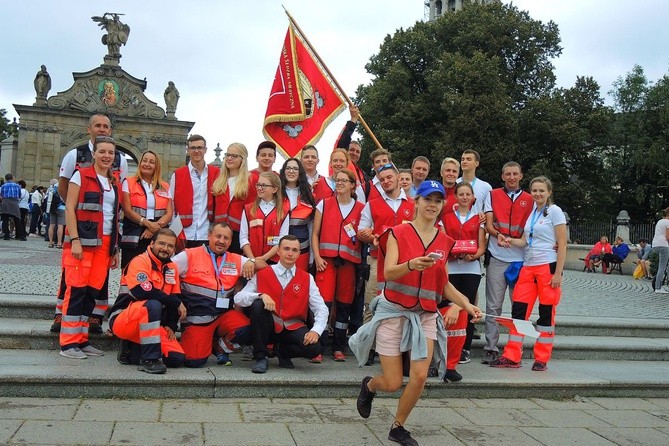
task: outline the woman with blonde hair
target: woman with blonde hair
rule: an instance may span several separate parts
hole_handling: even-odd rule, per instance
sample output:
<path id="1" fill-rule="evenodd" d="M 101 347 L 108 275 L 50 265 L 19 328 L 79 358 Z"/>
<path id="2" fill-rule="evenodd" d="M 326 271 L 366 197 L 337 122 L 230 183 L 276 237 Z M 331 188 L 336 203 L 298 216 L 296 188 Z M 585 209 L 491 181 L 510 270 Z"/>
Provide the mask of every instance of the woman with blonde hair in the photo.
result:
<path id="1" fill-rule="evenodd" d="M 212 186 L 212 193 L 214 197 L 214 222 L 224 221 L 228 223 L 233 232 L 232 242 L 227 251 L 239 254 L 243 253 L 239 241 L 242 214 L 245 205 L 253 203 L 256 197 L 255 183 L 251 178 L 248 167 L 248 151 L 244 144 L 234 142 L 229 145 L 225 154 L 225 161 L 221 167 L 220 173 Z"/>
<path id="2" fill-rule="evenodd" d="M 507 247 L 511 245 L 525 248 L 523 264 L 513 293 L 512 314 L 513 319 L 528 320 L 537 298 L 539 302 L 537 325 L 539 336 L 535 343 L 533 371 L 546 371 L 552 353 L 554 337 L 556 309 L 561 297 L 562 274 L 566 258 L 566 243 L 567 239 L 566 220 L 561 208 L 554 204 L 552 200 L 553 186 L 548 178 L 541 176 L 533 179 L 530 184 L 530 191 L 534 204 L 530 217 L 526 221 L 522 238 L 517 239 L 506 237 L 504 241 Z M 501 368 L 519 368 L 521 363 L 524 336 L 513 327 L 509 329 L 509 338 L 502 356 L 490 362 L 490 367 Z"/>
<path id="3" fill-rule="evenodd" d="M 122 186 L 122 208 L 124 212 L 123 229 L 120 246 L 122 250 L 121 269 L 125 267 L 134 257 L 146 251 L 154 234 L 160 229 L 168 226 L 172 219 L 173 211 L 172 198 L 169 193 L 169 184 L 162 180 L 162 171 L 160 159 L 155 152 L 148 150 L 141 155 L 138 165 L 138 169 L 134 177 L 125 179 Z"/>
<path id="4" fill-rule="evenodd" d="M 329 168 L 330 168 L 333 174 L 329 177 L 321 177 L 313 184 L 313 194 L 317 203 L 326 198 L 336 196 L 336 187 L 334 178 L 339 171 L 347 168 L 351 162 L 349 153 L 344 149 L 339 148 L 333 150 L 330 156 Z M 356 187 L 354 189 L 358 201 L 365 203 L 365 195 L 361 186 L 356 183 Z"/>
<path id="5" fill-rule="evenodd" d="M 289 233 L 289 221 L 288 217 L 290 210 L 289 200 L 284 198 L 279 177 L 274 172 L 264 172 L 259 175 L 256 185 L 257 197 L 253 203 L 245 205 L 242 215 L 239 241 L 243 254 L 254 263 L 257 269 L 261 269 L 268 265 L 268 260 L 275 264 L 278 259 L 278 245 L 280 238 Z"/>

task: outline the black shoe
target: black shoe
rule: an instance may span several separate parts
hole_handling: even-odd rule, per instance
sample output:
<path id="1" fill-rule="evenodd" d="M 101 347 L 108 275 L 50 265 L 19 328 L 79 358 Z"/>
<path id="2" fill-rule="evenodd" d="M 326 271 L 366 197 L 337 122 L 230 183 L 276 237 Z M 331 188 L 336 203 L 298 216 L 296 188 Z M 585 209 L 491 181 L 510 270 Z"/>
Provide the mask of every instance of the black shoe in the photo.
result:
<path id="1" fill-rule="evenodd" d="M 93 316 L 89 317 L 89 333 L 97 334 L 101 334 L 102 332 L 102 318 L 98 316 Z"/>
<path id="2" fill-rule="evenodd" d="M 143 371 L 150 374 L 165 374 L 167 369 L 163 363 L 161 359 L 151 359 L 147 360 L 141 360 L 139 365 L 138 370 Z"/>
<path id="3" fill-rule="evenodd" d="M 268 369 L 268 363 L 267 358 L 259 358 L 261 359 L 257 359 L 255 364 L 254 365 L 251 369 L 252 373 L 261 374 L 266 373 Z"/>
<path id="4" fill-rule="evenodd" d="M 54 321 L 50 328 L 50 332 L 55 333 L 60 333 L 62 320 L 62 315 L 59 314 L 54 317 Z"/>
<path id="5" fill-rule="evenodd" d="M 357 401 L 357 409 L 362 418 L 368 418 L 371 413 L 372 403 L 376 393 L 370 391 L 367 385 L 372 379 L 371 375 L 366 377 L 362 379 L 361 388 Z"/>
<path id="6" fill-rule="evenodd" d="M 469 350 L 465 350 L 463 349 L 461 353 L 461 356 L 459 360 L 459 364 L 466 364 L 471 362 L 471 355 Z"/>
<path id="7" fill-rule="evenodd" d="M 120 340 L 119 346 L 119 350 L 117 356 L 117 361 L 122 364 L 127 365 L 131 365 L 131 354 L 130 341 L 124 340 Z"/>
<path id="8" fill-rule="evenodd" d="M 389 433 L 388 438 L 390 440 L 398 443 L 404 446 L 418 446 L 418 442 L 410 436 L 410 432 L 406 430 L 403 426 L 396 422 L 395 423 Z"/>
<path id="9" fill-rule="evenodd" d="M 293 369 L 294 369 L 294 365 L 291 359 L 291 358 L 286 357 L 278 356 L 279 366 L 280 368 Z"/>
<path id="10" fill-rule="evenodd" d="M 438 369 L 435 367 L 430 366 L 428 369 L 428 373 L 427 376 L 430 377 L 438 377 Z"/>
<path id="11" fill-rule="evenodd" d="M 444 378 L 444 382 L 457 382 L 462 380 L 462 375 L 457 372 L 458 371 L 451 369 L 447 369 Z"/>

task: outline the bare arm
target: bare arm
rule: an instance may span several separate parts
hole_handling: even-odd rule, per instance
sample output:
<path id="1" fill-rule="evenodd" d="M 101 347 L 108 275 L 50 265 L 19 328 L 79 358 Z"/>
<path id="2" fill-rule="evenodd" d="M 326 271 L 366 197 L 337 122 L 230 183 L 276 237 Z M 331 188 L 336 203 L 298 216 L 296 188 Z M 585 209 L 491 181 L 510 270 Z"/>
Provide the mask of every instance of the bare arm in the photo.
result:
<path id="1" fill-rule="evenodd" d="M 67 200 L 69 184 L 69 179 L 65 177 L 59 177 L 58 182 L 58 193 L 61 198 L 62 202 Z"/>
<path id="2" fill-rule="evenodd" d="M 384 275 L 387 280 L 396 280 L 415 270 L 422 271 L 435 265 L 435 260 L 426 256 L 419 256 L 398 264 L 399 254 L 398 244 L 396 239 L 392 233 L 389 233 L 386 245 L 386 253 L 384 267 Z"/>
<path id="3" fill-rule="evenodd" d="M 567 249 L 566 245 L 567 237 L 566 225 L 562 224 L 555 227 L 555 234 L 557 242 L 557 261 L 555 273 L 551 279 L 551 286 L 555 288 L 560 286 L 562 281 L 562 275 L 566 258 L 566 253 Z"/>

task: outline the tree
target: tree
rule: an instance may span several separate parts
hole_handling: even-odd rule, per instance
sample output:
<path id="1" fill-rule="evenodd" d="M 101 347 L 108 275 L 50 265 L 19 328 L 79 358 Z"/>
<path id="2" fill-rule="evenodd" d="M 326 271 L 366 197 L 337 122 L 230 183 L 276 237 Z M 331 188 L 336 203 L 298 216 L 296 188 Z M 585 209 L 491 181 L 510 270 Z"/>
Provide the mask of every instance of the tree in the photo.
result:
<path id="1" fill-rule="evenodd" d="M 6 109 L 0 109 L 0 141 L 2 141 L 10 136 L 18 137 L 17 130 L 13 124 L 10 124 L 10 121 L 6 117 L 7 112 Z"/>

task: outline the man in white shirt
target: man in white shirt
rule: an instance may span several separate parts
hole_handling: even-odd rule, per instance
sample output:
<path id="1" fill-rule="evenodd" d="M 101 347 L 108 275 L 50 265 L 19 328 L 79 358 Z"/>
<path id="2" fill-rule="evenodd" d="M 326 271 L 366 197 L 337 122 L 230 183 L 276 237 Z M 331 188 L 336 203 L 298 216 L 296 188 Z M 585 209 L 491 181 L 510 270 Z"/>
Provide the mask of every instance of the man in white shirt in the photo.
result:
<path id="1" fill-rule="evenodd" d="M 207 244 L 209 226 L 213 219 L 213 196 L 211 192 L 213 183 L 219 173 L 219 169 L 212 165 L 207 165 L 204 159 L 207 150 L 205 138 L 199 135 L 193 135 L 188 138 L 187 145 L 187 153 L 190 158 L 188 165 L 177 169 L 173 174 L 170 181 L 170 195 L 173 199 L 175 213 L 174 218 L 178 216 L 181 220 L 184 235 L 186 239 L 186 247 L 194 247 Z"/>
<path id="2" fill-rule="evenodd" d="M 268 355 L 267 344 L 275 343 L 280 367 L 293 369 L 294 365 L 291 358 L 296 357 L 313 358 L 321 354 L 320 335 L 325 330 L 329 313 L 313 277 L 304 271 L 295 267 L 295 263 L 300 254 L 300 242 L 294 235 L 285 235 L 279 242 L 279 263 L 260 270 L 235 297 L 235 306 L 250 307 L 251 333 L 253 344 L 253 355 L 256 362 L 250 371 L 254 373 L 265 373 L 268 368 Z M 314 313 L 314 324 L 310 329 L 307 325 L 308 309 Z"/>
<path id="3" fill-rule="evenodd" d="M 483 212 L 483 205 L 485 198 L 492 189 L 492 185 L 476 177 L 476 170 L 480 163 L 480 154 L 475 150 L 471 149 L 467 149 L 462 153 L 461 160 L 462 177 L 458 178 L 457 183 L 465 181 L 471 184 L 473 189 L 476 200 L 472 206 L 472 210 L 477 213 Z"/>

